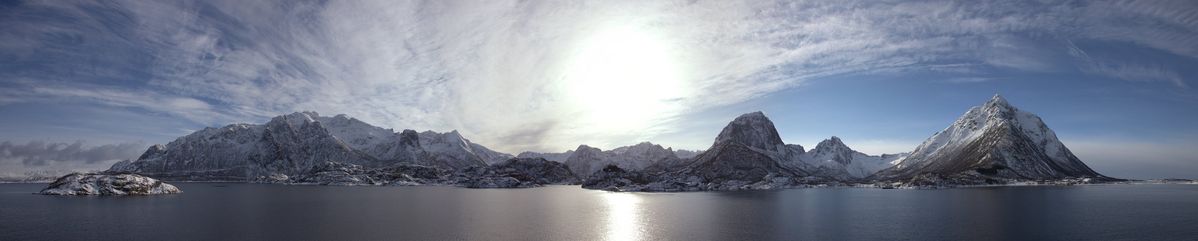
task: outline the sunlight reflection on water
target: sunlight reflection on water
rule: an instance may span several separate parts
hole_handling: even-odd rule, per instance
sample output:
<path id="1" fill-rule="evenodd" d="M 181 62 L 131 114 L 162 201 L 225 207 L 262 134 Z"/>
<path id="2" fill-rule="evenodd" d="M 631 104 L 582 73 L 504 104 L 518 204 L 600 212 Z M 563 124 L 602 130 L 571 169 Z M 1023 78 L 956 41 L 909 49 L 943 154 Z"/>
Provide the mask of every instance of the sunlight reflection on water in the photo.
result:
<path id="1" fill-rule="evenodd" d="M 623 193 L 605 193 L 603 196 L 608 209 L 608 214 L 606 240 L 640 240 L 642 232 L 643 224 L 639 215 L 641 198 L 633 194 Z"/>

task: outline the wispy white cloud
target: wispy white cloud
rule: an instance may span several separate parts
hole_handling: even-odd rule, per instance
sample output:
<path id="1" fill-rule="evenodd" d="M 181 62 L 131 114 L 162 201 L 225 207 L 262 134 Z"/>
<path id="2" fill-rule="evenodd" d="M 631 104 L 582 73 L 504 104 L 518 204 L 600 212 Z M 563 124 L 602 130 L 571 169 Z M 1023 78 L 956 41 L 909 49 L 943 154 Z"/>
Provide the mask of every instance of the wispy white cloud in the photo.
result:
<path id="1" fill-rule="evenodd" d="M 332 1 L 328 2 L 196 1 L 80 3 L 56 1 L 28 3 L 72 21 L 11 20 L 14 31 L 0 34 L 0 53 L 18 60 L 39 61 L 28 49 L 59 52 L 63 56 L 93 59 L 68 65 L 86 72 L 51 69 L 54 74 L 8 73 L 17 77 L 34 78 L 21 95 L 0 97 L 0 104 L 45 97 L 63 97 L 169 113 L 201 123 L 247 122 L 297 110 L 343 113 L 386 127 L 445 130 L 459 129 L 471 139 L 503 151 L 558 151 L 583 143 L 604 147 L 633 143 L 678 130 L 688 113 L 738 103 L 829 76 L 847 74 L 929 71 L 964 75 L 960 80 L 982 80 L 977 73 L 997 68 L 1025 71 L 1056 71 L 1060 55 L 1068 55 L 1074 38 L 1135 44 L 1195 59 L 1198 23 L 1194 7 L 1186 1 L 1089 1 L 1085 2 L 1021 1 L 967 2 L 937 1 L 474 1 Z M 617 88 L 579 88 L 575 63 L 586 56 L 592 40 L 612 32 L 633 31 L 636 38 L 647 38 L 670 64 L 676 83 L 604 82 Z M 1163 79 L 1185 87 L 1183 78 L 1163 68 L 1139 66 L 1115 61 L 1089 72 L 1125 79 Z M 111 46 L 123 46 L 134 53 L 108 56 L 88 55 L 41 38 L 48 36 L 73 36 Z M 578 94 L 611 97 L 610 107 L 599 113 Z M 647 104 L 615 100 L 659 93 L 669 98 L 643 98 Z M 107 81 L 66 81 L 96 75 Z M 116 69 L 103 68 L 132 59 L 139 60 Z M 141 79 L 122 83 L 114 79 Z"/>
<path id="2" fill-rule="evenodd" d="M 1083 70 L 1090 73 L 1106 76 L 1129 81 L 1150 82 L 1157 81 L 1170 83 L 1180 88 L 1188 88 L 1188 85 L 1179 73 L 1160 65 L 1142 64 L 1111 62 L 1099 62 L 1084 67 Z"/>

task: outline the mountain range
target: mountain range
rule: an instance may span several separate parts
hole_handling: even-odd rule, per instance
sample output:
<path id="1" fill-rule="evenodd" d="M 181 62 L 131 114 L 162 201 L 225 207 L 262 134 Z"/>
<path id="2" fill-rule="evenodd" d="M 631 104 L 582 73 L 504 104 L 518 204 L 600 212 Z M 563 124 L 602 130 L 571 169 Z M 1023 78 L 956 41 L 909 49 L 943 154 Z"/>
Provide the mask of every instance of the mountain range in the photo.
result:
<path id="1" fill-rule="evenodd" d="M 165 145 L 154 145 L 137 159 L 115 163 L 108 172 L 135 173 L 168 180 L 232 181 L 345 185 L 408 185 L 441 184 L 471 187 L 523 187 L 549 184 L 582 183 L 585 188 L 625 191 L 682 191 L 764 189 L 820 185 L 932 186 L 998 184 L 1027 181 L 1090 182 L 1116 180 L 1096 173 L 1071 153 L 1036 115 L 1017 109 L 1000 96 L 996 95 L 983 105 L 972 108 L 947 128 L 935 134 L 910 153 L 870 155 L 853 150 L 838 137 L 830 137 L 809 150 L 800 145 L 784 143 L 772 121 L 763 112 L 752 112 L 737 117 L 721 130 L 710 147 L 703 151 L 677 150 L 648 142 L 605 150 L 585 145 L 560 153 L 525 152 L 515 156 L 495 151 L 466 139 L 457 131 L 444 132 L 384 129 L 344 115 L 328 117 L 312 112 L 299 112 L 276 117 L 263 124 L 234 124 L 219 128 L 207 128 L 177 139 Z"/>
<path id="2" fill-rule="evenodd" d="M 509 154 L 500 153 L 469 141 L 456 131 L 441 133 L 431 131 L 419 132 L 412 130 L 395 131 L 374 126 L 344 115 L 328 117 L 312 112 L 298 112 L 273 118 L 265 124 L 234 124 L 219 128 L 207 128 L 177 139 L 165 145 L 154 145 L 136 160 L 119 162 L 110 167 L 111 171 L 136 173 L 166 179 L 237 181 L 248 181 L 276 176 L 290 176 L 306 173 L 327 162 L 343 163 L 375 168 L 401 164 L 420 165 L 453 170 L 469 167 L 484 167 L 511 158 Z"/>

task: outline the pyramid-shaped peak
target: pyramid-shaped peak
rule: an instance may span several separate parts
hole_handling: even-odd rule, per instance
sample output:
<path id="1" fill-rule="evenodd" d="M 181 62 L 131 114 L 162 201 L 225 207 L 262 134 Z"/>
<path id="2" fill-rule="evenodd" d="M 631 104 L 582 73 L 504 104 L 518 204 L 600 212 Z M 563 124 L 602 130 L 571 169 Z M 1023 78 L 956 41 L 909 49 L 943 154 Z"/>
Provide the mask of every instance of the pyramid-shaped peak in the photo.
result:
<path id="1" fill-rule="evenodd" d="M 1006 99 L 999 94 L 995 93 L 989 101 L 987 101 L 986 105 L 991 106 L 1009 106 L 1009 104 Z"/>
<path id="2" fill-rule="evenodd" d="M 836 136 L 833 136 L 828 139 L 826 139 L 817 144 L 817 149 L 818 147 L 819 146 L 845 146 L 845 145 L 840 138 Z"/>
<path id="3" fill-rule="evenodd" d="M 828 139 L 826 139 L 818 143 L 815 148 L 810 151 L 817 152 L 853 152 L 853 150 L 846 145 L 839 137 L 833 136 Z"/>
<path id="4" fill-rule="evenodd" d="M 715 140 L 716 144 L 727 142 L 740 143 L 748 146 L 765 150 L 777 151 L 784 146 L 784 145 L 773 123 L 762 113 L 762 112 L 758 111 L 741 115 L 728 124 L 720 133 Z"/>
<path id="5" fill-rule="evenodd" d="M 947 176 L 959 173 L 1008 179 L 1027 180 L 1040 180 L 1083 177 L 1095 178 L 1106 178 L 1091 169 L 1074 156 L 1039 117 L 1034 114 L 1020 110 L 1012 106 L 1001 96 L 996 94 L 983 105 L 972 108 L 951 125 L 926 140 L 905 159 L 890 170 L 877 174 L 878 177 L 894 179 L 907 179 L 919 175 L 932 173 Z"/>

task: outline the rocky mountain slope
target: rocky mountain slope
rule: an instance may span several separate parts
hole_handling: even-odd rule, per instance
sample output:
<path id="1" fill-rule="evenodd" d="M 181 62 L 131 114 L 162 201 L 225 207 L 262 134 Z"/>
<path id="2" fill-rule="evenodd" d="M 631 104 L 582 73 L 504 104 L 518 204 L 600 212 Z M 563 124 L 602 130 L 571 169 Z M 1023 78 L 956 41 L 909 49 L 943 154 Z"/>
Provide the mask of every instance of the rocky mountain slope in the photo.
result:
<path id="1" fill-rule="evenodd" d="M 971 108 L 951 125 L 926 140 L 907 157 L 895 165 L 872 176 L 874 180 L 901 182 L 911 185 L 956 185 L 999 184 L 1020 181 L 1039 181 L 1072 179 L 1094 181 L 1112 179 L 1094 171 L 1072 154 L 1040 118 L 1033 114 L 1014 107 L 999 95 L 995 95 L 985 104 Z"/>

